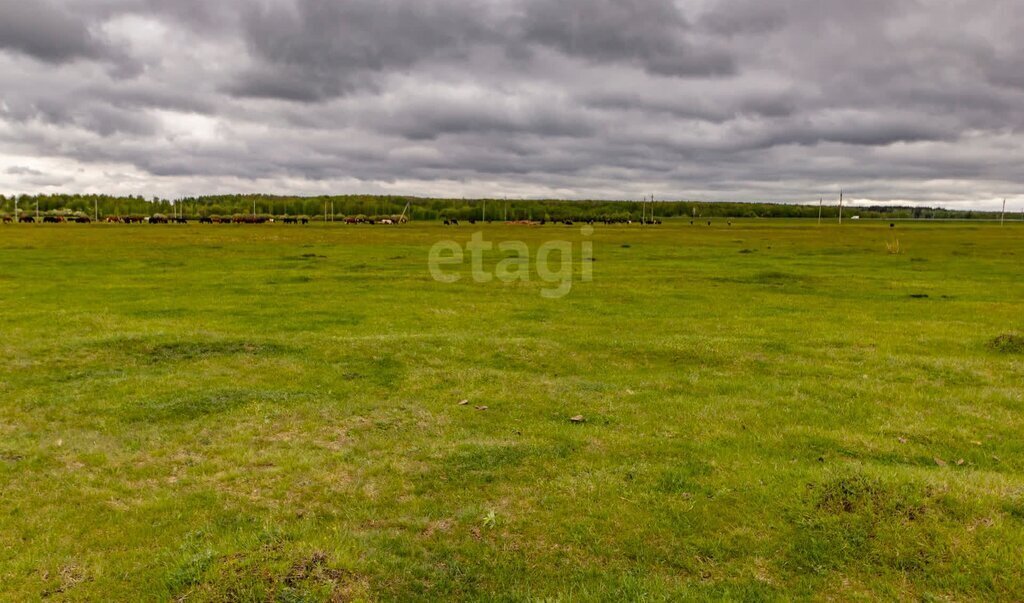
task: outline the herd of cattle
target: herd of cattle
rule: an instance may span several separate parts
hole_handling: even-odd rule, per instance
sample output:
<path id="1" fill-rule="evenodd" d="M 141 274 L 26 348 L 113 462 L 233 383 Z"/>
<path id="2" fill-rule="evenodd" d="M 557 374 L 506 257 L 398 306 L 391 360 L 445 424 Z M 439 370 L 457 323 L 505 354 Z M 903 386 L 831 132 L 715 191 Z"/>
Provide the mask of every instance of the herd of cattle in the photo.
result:
<path id="1" fill-rule="evenodd" d="M 625 219 L 586 219 L 579 221 L 588 225 L 592 225 L 600 223 L 607 225 L 622 224 L 632 224 L 636 223 L 648 225 L 661 225 L 663 221 L 655 219 L 648 219 L 636 221 Z M 508 225 L 539 226 L 543 226 L 549 224 L 573 226 L 575 222 L 571 219 L 557 220 L 550 221 L 543 219 L 538 221 L 530 220 L 525 220 L 505 221 L 504 223 Z M 460 222 L 456 219 L 444 219 L 444 226 L 459 226 Z M 468 220 L 470 225 L 474 225 L 479 222 L 475 219 Z M 491 220 L 485 221 L 490 224 Z"/>
<path id="2" fill-rule="evenodd" d="M 198 217 L 199 224 L 264 224 L 279 221 L 285 224 L 309 224 L 310 218 L 305 216 L 293 217 L 276 217 L 261 215 L 216 216 Z M 107 223 L 142 224 L 188 224 L 190 219 L 178 216 L 166 216 L 157 214 L 152 216 L 108 216 L 101 221 Z M 21 223 L 73 223 L 88 224 L 94 221 L 87 216 L 83 215 L 62 216 L 58 215 L 49 215 L 38 217 L 23 213 L 16 219 Z M 390 225 L 407 222 L 407 218 L 378 218 L 348 217 L 341 220 L 347 224 L 373 224 Z M 651 219 L 636 221 L 625 219 L 587 219 L 580 221 L 589 225 L 600 223 L 607 225 L 639 223 L 649 225 L 662 225 L 661 220 Z M 538 226 L 549 224 L 575 225 L 572 219 L 547 221 L 543 219 L 538 221 L 529 220 L 507 221 L 503 223 L 513 225 Z M 444 226 L 459 226 L 459 219 L 448 218 L 443 220 Z M 2 223 L 13 223 L 15 219 L 8 215 L 2 215 Z M 479 221 L 475 219 L 470 219 L 468 224 L 475 225 Z"/>
<path id="3" fill-rule="evenodd" d="M 188 224 L 190 220 L 184 217 L 171 217 L 160 215 L 152 216 L 109 216 L 100 221 L 106 223 L 143 224 Z M 198 222 L 204 224 L 262 224 L 275 222 L 275 218 L 267 216 L 239 216 L 227 217 L 211 216 L 198 218 Z M 93 219 L 83 215 L 73 216 L 60 216 L 48 215 L 39 217 L 25 214 L 18 217 L 17 222 L 22 223 L 44 223 L 48 224 L 67 223 L 91 224 Z M 279 220 L 286 224 L 308 224 L 310 221 L 308 217 L 284 217 Z M 2 218 L 3 223 L 13 223 L 16 219 L 5 214 Z"/>

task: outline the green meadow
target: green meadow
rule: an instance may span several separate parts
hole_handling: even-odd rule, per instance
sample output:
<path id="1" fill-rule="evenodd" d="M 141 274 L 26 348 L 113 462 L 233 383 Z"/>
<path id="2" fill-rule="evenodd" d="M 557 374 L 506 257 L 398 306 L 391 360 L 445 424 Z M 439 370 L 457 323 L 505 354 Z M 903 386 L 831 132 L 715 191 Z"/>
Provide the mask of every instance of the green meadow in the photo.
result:
<path id="1" fill-rule="evenodd" d="M 415 223 L 399 226 L 3 225 L 0 237 L 0 600 L 211 601 L 431 601 L 892 600 L 991 601 L 1021 598 L 1024 578 L 1024 224 L 866 222 L 817 226 L 815 221 L 717 220 L 709 227 L 684 220 L 656 227 L 598 225 L 590 237 L 576 227 Z M 444 267 L 458 282 L 438 283 L 427 268 L 430 247 L 445 238 L 464 244 L 479 230 L 489 242 L 522 241 L 533 254 L 548 240 L 565 240 L 573 251 L 571 292 L 549 300 L 531 258 L 531 280 L 475 282 L 466 263 Z M 496 248 L 482 260 L 488 271 L 510 254 Z M 593 262 L 580 253 L 585 241 L 593 244 Z"/>

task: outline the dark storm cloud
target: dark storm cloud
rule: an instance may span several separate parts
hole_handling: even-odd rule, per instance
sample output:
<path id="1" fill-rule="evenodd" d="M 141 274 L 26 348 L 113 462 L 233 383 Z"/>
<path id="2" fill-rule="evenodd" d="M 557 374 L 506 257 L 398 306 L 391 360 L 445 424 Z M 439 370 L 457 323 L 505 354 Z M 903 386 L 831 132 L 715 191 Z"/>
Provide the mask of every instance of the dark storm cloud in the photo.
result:
<path id="1" fill-rule="evenodd" d="M 457 0 L 418 0 L 414 2 L 391 0 L 350 0 L 343 2 L 328 0 L 300 0 L 294 3 L 271 3 L 246 13 L 243 19 L 243 36 L 257 64 L 242 73 L 227 89 L 237 95 L 300 101 L 322 100 L 372 84 L 371 74 L 394 70 L 405 70 L 423 61 L 441 59 L 455 60 L 464 59 L 471 45 L 486 40 L 490 32 L 482 12 Z"/>
<path id="2" fill-rule="evenodd" d="M 415 194 L 631 197 L 653 192 L 665 197 L 810 201 L 841 186 L 862 197 L 955 203 L 1012 197 L 1024 187 L 1024 61 L 1024 8 L 1015 0 L 915 0 L 535 0 L 178 0 L 0 0 L 0 169 L 13 192 L 58 186 L 164 195 L 241 190 L 284 192 L 392 191 Z"/>
<path id="3" fill-rule="evenodd" d="M 96 58 L 107 52 L 104 44 L 94 36 L 85 23 L 47 0 L 0 0 L 0 49 L 22 53 L 42 61 L 57 63 L 83 58 Z"/>
<path id="4" fill-rule="evenodd" d="M 701 47 L 691 42 L 689 22 L 672 0 L 527 0 L 522 27 L 525 41 L 538 43 L 555 48 L 566 54 L 597 62 L 633 61 L 654 74 L 674 76 L 708 76 L 729 74 L 735 70 L 733 58 L 727 53 Z"/>

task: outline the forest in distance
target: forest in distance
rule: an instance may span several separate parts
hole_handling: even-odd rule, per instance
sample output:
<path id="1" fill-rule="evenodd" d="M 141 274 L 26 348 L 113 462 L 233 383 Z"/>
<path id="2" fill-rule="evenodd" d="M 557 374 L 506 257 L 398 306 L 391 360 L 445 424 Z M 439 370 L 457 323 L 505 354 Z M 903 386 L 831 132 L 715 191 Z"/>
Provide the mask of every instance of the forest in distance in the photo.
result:
<path id="1" fill-rule="evenodd" d="M 405 213 L 410 220 L 470 219 L 503 221 L 514 220 L 640 220 L 643 216 L 661 218 L 816 218 L 820 215 L 826 219 L 838 218 L 840 209 L 836 199 L 821 204 L 792 204 L 756 202 L 657 201 L 653 202 L 592 200 L 454 199 L 401 196 L 349 195 L 323 196 L 279 196 L 256 194 L 216 195 L 180 198 L 174 200 L 155 197 L 76 194 L 39 195 L 0 196 L 0 215 L 14 216 L 21 213 L 47 215 L 76 213 L 91 217 L 126 216 L 179 215 L 190 218 L 252 214 L 275 216 L 307 216 L 314 220 L 343 216 L 396 216 Z M 999 220 L 1000 213 L 972 209 L 958 210 L 935 207 L 912 207 L 895 205 L 847 206 L 843 210 L 847 217 L 859 216 L 865 219 Z M 1020 213 L 1007 214 L 1008 219 L 1024 219 Z"/>

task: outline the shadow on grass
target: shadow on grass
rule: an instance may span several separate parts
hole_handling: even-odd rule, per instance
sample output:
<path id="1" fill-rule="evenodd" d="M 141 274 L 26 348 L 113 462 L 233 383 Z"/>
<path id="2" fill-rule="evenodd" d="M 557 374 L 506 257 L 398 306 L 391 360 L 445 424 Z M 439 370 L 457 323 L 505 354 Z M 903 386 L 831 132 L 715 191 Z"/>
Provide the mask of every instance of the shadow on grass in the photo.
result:
<path id="1" fill-rule="evenodd" d="M 97 346 L 107 352 L 123 354 L 137 359 L 142 362 L 156 364 L 199 360 L 216 357 L 235 356 L 268 357 L 284 355 L 295 352 L 293 348 L 275 342 L 231 339 L 201 338 L 171 341 L 162 341 L 154 338 L 118 337 L 98 342 Z"/>
<path id="2" fill-rule="evenodd" d="M 219 390 L 211 392 L 177 392 L 136 401 L 119 408 L 118 415 L 127 421 L 136 422 L 169 421 L 188 421 L 212 415 L 227 413 L 253 402 L 283 403 L 293 399 L 298 395 L 287 392 L 274 391 Z"/>

